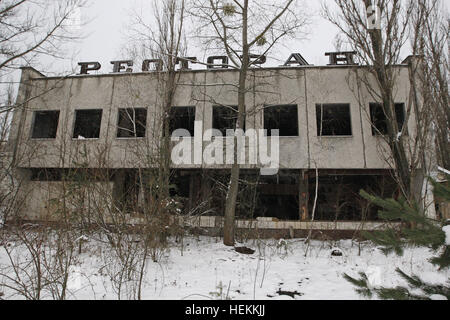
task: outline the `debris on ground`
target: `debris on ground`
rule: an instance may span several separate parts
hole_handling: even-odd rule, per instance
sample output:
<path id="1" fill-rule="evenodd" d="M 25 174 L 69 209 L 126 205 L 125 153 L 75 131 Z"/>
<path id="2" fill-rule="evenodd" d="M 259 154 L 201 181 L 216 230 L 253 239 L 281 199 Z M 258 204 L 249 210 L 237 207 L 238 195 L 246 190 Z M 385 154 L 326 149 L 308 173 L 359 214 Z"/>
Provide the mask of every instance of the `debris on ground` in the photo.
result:
<path id="1" fill-rule="evenodd" d="M 235 247 L 235 251 L 242 254 L 246 254 L 251 255 L 255 253 L 255 250 L 251 249 L 247 247 Z"/>

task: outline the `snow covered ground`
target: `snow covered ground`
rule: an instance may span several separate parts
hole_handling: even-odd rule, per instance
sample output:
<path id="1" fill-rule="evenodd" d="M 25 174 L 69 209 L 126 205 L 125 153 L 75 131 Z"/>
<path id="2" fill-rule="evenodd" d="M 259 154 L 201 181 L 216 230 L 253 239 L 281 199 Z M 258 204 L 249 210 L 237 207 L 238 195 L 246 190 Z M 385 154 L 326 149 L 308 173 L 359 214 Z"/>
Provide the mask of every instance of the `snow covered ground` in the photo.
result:
<path id="1" fill-rule="evenodd" d="M 171 248 L 165 252 L 159 262 L 155 263 L 149 259 L 142 298 L 151 300 L 166 299 L 174 300 L 185 299 L 236 299 L 240 300 L 297 299 L 335 299 L 344 300 L 361 298 L 355 291 L 353 286 L 343 278 L 343 272 L 358 278 L 358 272 L 365 272 L 373 285 L 395 286 L 404 283 L 395 273 L 395 269 L 399 267 L 408 274 L 417 274 L 427 281 L 443 284 L 450 279 L 450 271 L 436 272 L 437 268 L 426 261 L 432 256 L 432 252 L 425 248 L 407 248 L 402 258 L 393 254 L 386 257 L 380 250 L 366 241 L 358 248 L 358 243 L 350 240 L 344 240 L 333 243 L 329 242 L 313 241 L 305 258 L 306 245 L 302 239 L 286 240 L 268 240 L 250 241 L 244 245 L 257 251 L 251 255 L 238 254 L 233 248 L 223 246 L 220 238 L 198 237 L 189 237 L 184 239 L 183 251 L 179 243 L 171 242 Z M 83 253 L 78 257 L 78 263 L 73 267 L 69 283 L 70 299 L 117 299 L 117 294 L 111 285 L 110 277 L 106 271 L 104 255 L 106 245 L 92 240 L 84 245 Z M 2 286 L 5 280 L 0 277 L 0 291 L 5 299 L 12 299 L 10 290 Z M 5 266 L 8 262 L 4 247 L 0 245 L 0 266 Z M 331 256 L 332 251 L 342 252 L 341 256 Z M 292 293 L 292 297 L 288 295 L 283 295 L 284 291 Z M 122 298 L 126 298 L 128 293 L 122 293 Z"/>

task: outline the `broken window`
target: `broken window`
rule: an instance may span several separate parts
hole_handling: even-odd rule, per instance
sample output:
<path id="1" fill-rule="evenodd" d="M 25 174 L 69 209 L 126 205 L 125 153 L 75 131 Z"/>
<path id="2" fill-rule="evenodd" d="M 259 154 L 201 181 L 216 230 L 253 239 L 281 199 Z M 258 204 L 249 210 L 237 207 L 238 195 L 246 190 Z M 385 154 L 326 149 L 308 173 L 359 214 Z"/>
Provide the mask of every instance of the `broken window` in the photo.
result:
<path id="1" fill-rule="evenodd" d="M 226 132 L 228 129 L 235 130 L 237 122 L 238 114 L 238 106 L 213 106 L 213 129 L 217 129 L 221 132 L 223 136 L 226 136 Z M 242 129 L 245 131 L 245 119 L 244 121 L 244 125 Z"/>
<path id="2" fill-rule="evenodd" d="M 122 138 L 145 137 L 146 130 L 146 126 L 147 110 L 144 108 L 128 108 L 126 109 L 119 109 L 117 138 Z"/>
<path id="3" fill-rule="evenodd" d="M 188 130 L 192 138 L 194 135 L 195 111 L 195 107 L 172 107 L 170 111 L 170 136 L 176 130 L 183 129 Z"/>
<path id="4" fill-rule="evenodd" d="M 316 104 L 316 110 L 317 122 L 318 136 L 351 136 L 352 132 L 350 112 L 350 104 Z"/>
<path id="5" fill-rule="evenodd" d="M 55 139 L 56 137 L 59 118 L 60 111 L 38 111 L 34 113 L 34 123 L 32 133 L 32 139 Z"/>
<path id="6" fill-rule="evenodd" d="M 372 126 L 372 134 L 374 135 L 383 134 L 381 135 L 387 134 L 387 118 L 385 114 L 381 103 L 370 103 L 370 111 Z M 405 120 L 404 103 L 396 103 L 395 108 L 396 118 L 399 131 L 402 131 Z"/>
<path id="7" fill-rule="evenodd" d="M 279 106 L 272 106 L 264 108 L 264 127 L 267 131 L 267 135 L 271 137 L 271 130 L 279 130 L 279 136 L 299 136 L 298 127 L 298 109 L 297 105 L 281 105 Z"/>
<path id="8" fill-rule="evenodd" d="M 102 115 L 102 109 L 97 109 L 93 110 L 75 110 L 75 121 L 73 139 L 94 139 L 100 137 L 100 131 Z"/>

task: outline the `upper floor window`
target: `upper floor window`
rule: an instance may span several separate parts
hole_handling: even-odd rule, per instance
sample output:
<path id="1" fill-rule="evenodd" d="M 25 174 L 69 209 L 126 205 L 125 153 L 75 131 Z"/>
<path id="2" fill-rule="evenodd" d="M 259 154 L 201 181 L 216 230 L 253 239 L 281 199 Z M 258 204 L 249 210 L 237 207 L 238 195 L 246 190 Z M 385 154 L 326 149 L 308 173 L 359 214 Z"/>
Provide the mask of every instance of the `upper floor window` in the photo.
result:
<path id="1" fill-rule="evenodd" d="M 352 134 L 351 118 L 350 113 L 350 104 L 316 104 L 316 111 L 318 136 L 351 136 Z"/>
<path id="2" fill-rule="evenodd" d="M 93 110 L 75 110 L 75 120 L 73 138 L 76 139 L 95 139 L 100 137 L 100 132 L 102 116 L 102 109 L 97 109 Z"/>
<path id="3" fill-rule="evenodd" d="M 271 130 L 279 130 L 279 136 L 299 136 L 298 123 L 298 109 L 297 105 L 280 105 L 276 106 L 264 107 L 264 127 L 267 131 L 267 135 L 270 136 L 272 135 Z"/>
<path id="4" fill-rule="evenodd" d="M 182 129 L 189 131 L 192 138 L 194 135 L 195 113 L 195 107 L 172 107 L 170 110 L 170 119 L 169 123 L 170 136 L 175 130 Z"/>
<path id="5" fill-rule="evenodd" d="M 238 115 L 238 106 L 226 106 L 222 105 L 220 106 L 213 106 L 213 129 L 217 129 L 221 132 L 223 136 L 226 136 L 226 130 L 236 130 L 237 121 Z M 241 129 L 245 131 L 245 118 L 244 121 L 244 125 Z"/>
<path id="6" fill-rule="evenodd" d="M 372 125 L 372 135 L 380 135 L 378 134 L 384 135 L 388 133 L 387 126 L 387 118 L 381 103 L 370 103 L 370 113 Z M 404 103 L 397 103 L 394 105 L 395 109 L 396 119 L 399 131 L 402 131 L 405 120 L 405 108 Z"/>
<path id="7" fill-rule="evenodd" d="M 119 109 L 118 116 L 118 123 L 117 138 L 126 138 L 145 137 L 146 131 L 147 113 L 147 109 L 143 108 L 128 108 L 124 109 Z"/>
<path id="8" fill-rule="evenodd" d="M 56 137 L 59 119 L 60 111 L 35 111 L 34 114 L 32 137 L 34 139 L 55 139 Z"/>

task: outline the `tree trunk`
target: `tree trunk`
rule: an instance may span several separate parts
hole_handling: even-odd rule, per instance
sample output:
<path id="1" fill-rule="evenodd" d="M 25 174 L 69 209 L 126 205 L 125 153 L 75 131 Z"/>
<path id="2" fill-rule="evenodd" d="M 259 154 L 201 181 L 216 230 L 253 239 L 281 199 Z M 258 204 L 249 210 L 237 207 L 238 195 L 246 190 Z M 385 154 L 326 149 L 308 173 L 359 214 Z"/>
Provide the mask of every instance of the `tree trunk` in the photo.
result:
<path id="1" fill-rule="evenodd" d="M 234 246 L 235 242 L 235 216 L 237 197 L 239 186 L 240 167 L 238 163 L 237 136 L 234 136 L 234 163 L 231 170 L 230 182 L 228 187 L 225 208 L 224 235 L 224 245 L 229 246 Z M 249 65 L 248 25 L 248 0 L 245 0 L 243 8 L 243 26 L 242 30 L 243 50 L 242 62 L 239 75 L 238 104 L 238 108 L 237 129 L 243 129 L 244 127 L 245 115 L 246 81 Z"/>
<path id="2" fill-rule="evenodd" d="M 373 29 L 369 31 L 371 41 L 374 60 L 374 72 L 379 84 L 383 103 L 383 110 L 387 119 L 387 134 L 388 142 L 392 155 L 396 172 L 398 177 L 398 181 L 404 195 L 409 199 L 411 199 L 411 188 L 410 184 L 411 180 L 411 176 L 408 159 L 406 153 L 403 143 L 400 137 L 398 137 L 399 129 L 397 123 L 395 108 L 395 105 L 392 94 L 393 87 L 392 78 L 390 75 L 391 70 L 388 70 L 384 60 L 382 30 L 378 29 Z M 371 5 L 371 0 L 365 0 L 366 7 Z"/>

